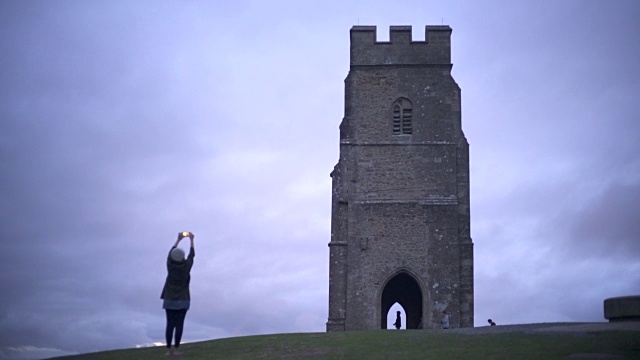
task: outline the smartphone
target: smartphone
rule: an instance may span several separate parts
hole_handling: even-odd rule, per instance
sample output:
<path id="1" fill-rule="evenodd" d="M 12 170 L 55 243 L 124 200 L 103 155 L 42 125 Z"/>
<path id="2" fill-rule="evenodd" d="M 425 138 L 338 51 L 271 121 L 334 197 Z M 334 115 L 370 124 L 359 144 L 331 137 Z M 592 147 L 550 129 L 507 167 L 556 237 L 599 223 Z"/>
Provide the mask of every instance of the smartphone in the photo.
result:
<path id="1" fill-rule="evenodd" d="M 182 236 L 184 237 L 188 237 L 190 234 L 190 232 L 182 232 Z"/>

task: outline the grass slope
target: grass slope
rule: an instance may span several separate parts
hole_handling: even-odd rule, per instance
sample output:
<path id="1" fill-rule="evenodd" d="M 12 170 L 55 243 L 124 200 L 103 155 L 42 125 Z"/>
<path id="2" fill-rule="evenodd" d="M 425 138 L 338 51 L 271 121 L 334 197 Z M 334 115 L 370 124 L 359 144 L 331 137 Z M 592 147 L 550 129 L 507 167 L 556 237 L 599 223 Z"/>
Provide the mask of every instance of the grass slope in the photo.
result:
<path id="1" fill-rule="evenodd" d="M 471 335 L 429 331 L 395 331 L 375 330 L 326 333 L 283 334 L 240 337 L 185 344 L 180 348 L 184 355 L 169 357 L 164 355 L 165 349 L 160 347 L 109 351 L 57 358 L 62 359 L 77 359 L 100 360 L 113 359 L 124 360 L 157 359 L 312 359 L 565 359 L 569 358 L 608 359 L 640 359 L 640 331 L 616 331 L 581 333 L 540 334 L 524 333 L 475 334 Z M 604 356 L 609 353 L 612 357 Z"/>

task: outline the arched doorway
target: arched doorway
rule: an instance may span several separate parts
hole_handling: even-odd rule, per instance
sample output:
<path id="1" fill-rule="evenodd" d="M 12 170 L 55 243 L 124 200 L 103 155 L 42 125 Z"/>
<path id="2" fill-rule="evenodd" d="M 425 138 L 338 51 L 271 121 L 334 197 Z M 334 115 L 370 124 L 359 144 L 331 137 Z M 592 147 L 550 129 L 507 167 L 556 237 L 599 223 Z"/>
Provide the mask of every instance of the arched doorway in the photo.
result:
<path id="1" fill-rule="evenodd" d="M 413 277 L 405 272 L 401 272 L 389 280 L 386 284 L 382 292 L 381 301 L 381 329 L 387 329 L 387 315 L 392 305 L 398 303 L 406 311 L 406 329 L 417 329 L 421 325 L 423 310 L 423 299 L 422 292 L 419 285 Z"/>

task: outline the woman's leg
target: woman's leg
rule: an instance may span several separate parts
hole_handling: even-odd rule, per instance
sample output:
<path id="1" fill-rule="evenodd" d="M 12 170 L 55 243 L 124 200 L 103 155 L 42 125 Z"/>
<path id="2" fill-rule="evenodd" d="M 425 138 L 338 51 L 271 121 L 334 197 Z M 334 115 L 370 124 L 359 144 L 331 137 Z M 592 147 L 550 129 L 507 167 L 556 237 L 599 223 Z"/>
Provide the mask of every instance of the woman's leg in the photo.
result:
<path id="1" fill-rule="evenodd" d="M 182 309 L 184 310 L 176 310 L 175 323 L 176 330 L 175 335 L 175 348 L 179 347 L 183 331 L 185 316 L 186 318 L 187 309 Z"/>
<path id="2" fill-rule="evenodd" d="M 169 350 L 171 347 L 173 331 L 173 330 L 176 326 L 176 313 L 175 315 L 176 310 L 165 309 L 167 322 L 165 334 L 166 346 Z"/>

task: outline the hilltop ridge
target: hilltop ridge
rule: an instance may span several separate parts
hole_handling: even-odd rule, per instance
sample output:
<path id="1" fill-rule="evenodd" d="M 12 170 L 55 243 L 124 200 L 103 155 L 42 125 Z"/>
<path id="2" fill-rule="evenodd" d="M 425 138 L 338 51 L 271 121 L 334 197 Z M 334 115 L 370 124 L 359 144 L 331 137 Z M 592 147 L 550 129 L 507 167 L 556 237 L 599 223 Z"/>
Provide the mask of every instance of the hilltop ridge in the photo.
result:
<path id="1" fill-rule="evenodd" d="M 54 358 L 59 359 L 113 360 L 165 359 L 169 358 L 190 359 L 442 359 L 485 359 L 489 358 L 546 359 L 633 359 L 640 358 L 640 322 L 630 322 L 604 323 L 551 323 L 504 325 L 442 330 L 375 330 L 320 333 L 272 334 L 219 339 L 185 344 L 181 348 L 185 354 L 178 357 L 167 357 L 163 347 L 117 350 Z"/>

